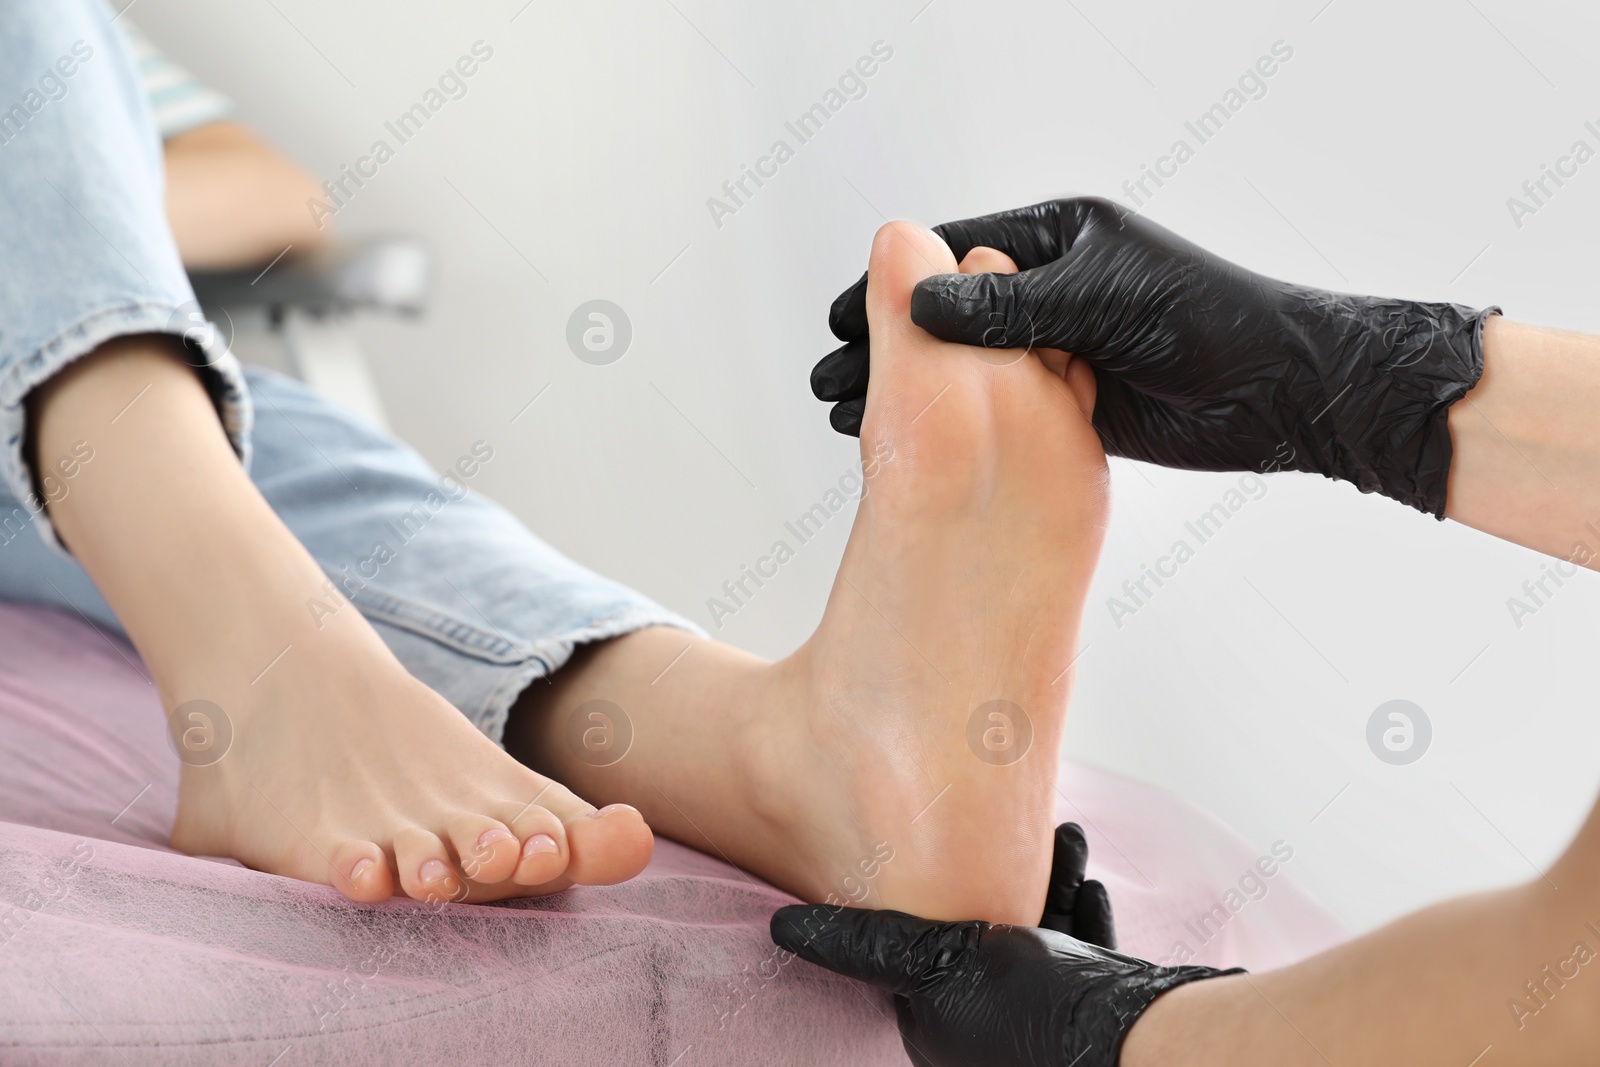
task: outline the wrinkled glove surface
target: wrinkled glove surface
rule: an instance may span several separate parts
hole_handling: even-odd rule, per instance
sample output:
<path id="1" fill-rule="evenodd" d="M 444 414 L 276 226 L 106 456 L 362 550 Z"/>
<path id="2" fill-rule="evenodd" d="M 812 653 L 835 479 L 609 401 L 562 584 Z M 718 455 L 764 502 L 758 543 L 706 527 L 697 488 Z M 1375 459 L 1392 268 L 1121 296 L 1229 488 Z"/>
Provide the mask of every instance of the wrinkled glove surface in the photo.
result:
<path id="1" fill-rule="evenodd" d="M 902 1036 L 915 1067 L 1021 1067 L 1089 1067 L 1116 1062 L 1124 1035 L 1147 1005 L 1167 989 L 1224 972 L 1198 967 L 1161 968 L 1117 954 L 1111 905 L 1102 883 L 1084 878 L 1088 846 L 1080 826 L 1069 821 L 1056 827 L 1051 880 L 1040 930 L 976 922 L 934 923 L 897 912 L 878 912 L 821 905 L 797 905 L 778 910 L 771 923 L 773 941 L 806 960 L 894 992 Z"/>
<path id="2" fill-rule="evenodd" d="M 1116 1067 L 1125 1036 L 1146 1007 L 1162 994 L 1185 983 L 1231 973 L 1198 966 L 1158 967 L 1050 930 L 975 922 L 932 922 L 893 911 L 871 911 L 819 905 L 795 905 L 778 910 L 770 928 L 775 943 L 811 962 L 894 993 L 902 1039 L 915 1067 Z"/>
<path id="3" fill-rule="evenodd" d="M 1076 197 L 934 227 L 959 259 L 979 245 L 1000 249 L 1016 261 L 1020 274 L 939 275 L 920 282 L 912 299 L 912 320 L 943 340 L 987 347 L 1060 349 L 1087 360 L 1095 370 L 1098 389 L 1094 420 L 1109 453 L 1178 468 L 1215 471 L 1306 471 L 1341 479 L 1437 516 L 1443 516 L 1451 455 L 1446 412 L 1483 374 L 1482 323 L 1498 309 L 1343 294 L 1281 282 L 1243 269 L 1104 199 Z M 817 398 L 835 402 L 830 421 L 843 433 L 859 434 L 868 380 L 870 349 L 863 278 L 835 300 L 829 325 L 844 345 L 815 365 L 811 382 Z"/>

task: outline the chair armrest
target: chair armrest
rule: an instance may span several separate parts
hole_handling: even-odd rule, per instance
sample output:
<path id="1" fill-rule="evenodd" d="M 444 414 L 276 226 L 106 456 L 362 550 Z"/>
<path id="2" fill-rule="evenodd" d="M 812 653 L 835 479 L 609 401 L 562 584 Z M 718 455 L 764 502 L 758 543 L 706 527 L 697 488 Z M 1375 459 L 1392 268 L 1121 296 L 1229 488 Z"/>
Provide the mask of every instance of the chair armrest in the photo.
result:
<path id="1" fill-rule="evenodd" d="M 204 308 L 263 308 L 275 313 L 293 307 L 321 314 L 367 309 L 414 315 L 425 310 L 430 287 L 430 256 L 421 241 L 410 237 L 375 237 L 334 243 L 303 256 L 288 255 L 269 268 L 196 272 L 190 278 L 198 300 Z"/>

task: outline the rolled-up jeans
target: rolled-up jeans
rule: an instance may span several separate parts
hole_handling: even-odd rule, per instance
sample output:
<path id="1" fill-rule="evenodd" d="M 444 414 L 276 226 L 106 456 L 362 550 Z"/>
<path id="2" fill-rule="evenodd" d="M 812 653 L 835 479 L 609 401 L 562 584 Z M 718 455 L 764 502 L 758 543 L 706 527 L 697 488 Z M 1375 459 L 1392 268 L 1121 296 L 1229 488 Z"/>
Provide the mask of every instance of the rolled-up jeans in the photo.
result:
<path id="1" fill-rule="evenodd" d="M 576 646 L 653 626 L 698 627 L 639 594 L 569 561 L 471 486 L 497 458 L 493 437 L 467 441 L 445 471 L 436 471 L 406 446 L 281 374 L 241 366 L 200 317 L 164 215 L 161 149 L 123 39 L 100 0 L 5 0 L 0 13 L 0 444 L 0 598 L 45 604 L 80 615 L 105 631 L 120 632 L 120 624 L 89 578 L 60 544 L 48 519 L 48 504 L 72 491 L 72 478 L 93 460 L 93 442 L 48 470 L 30 471 L 24 456 L 27 394 L 71 362 L 116 336 L 174 334 L 207 386 L 231 443 L 267 501 L 327 573 L 331 588 L 307 600 L 306 611 L 317 620 L 350 602 L 368 619 L 409 672 L 450 701 L 490 737 L 500 741 L 508 711 L 524 688 L 563 665 Z"/>

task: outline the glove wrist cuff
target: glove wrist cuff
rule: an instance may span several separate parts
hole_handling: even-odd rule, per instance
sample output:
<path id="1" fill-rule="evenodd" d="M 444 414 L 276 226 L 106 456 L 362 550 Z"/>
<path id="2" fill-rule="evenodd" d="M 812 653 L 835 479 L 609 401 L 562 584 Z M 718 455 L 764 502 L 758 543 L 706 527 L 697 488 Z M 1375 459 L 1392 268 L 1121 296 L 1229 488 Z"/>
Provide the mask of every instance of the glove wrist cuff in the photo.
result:
<path id="1" fill-rule="evenodd" d="M 1366 310 L 1364 342 L 1342 360 L 1347 393 L 1336 414 L 1330 473 L 1354 483 L 1362 492 L 1375 492 L 1443 519 L 1453 450 L 1448 425 L 1448 409 L 1476 385 L 1483 372 L 1483 321 L 1499 308 L 1476 309 L 1454 304 L 1379 300 Z"/>
<path id="2" fill-rule="evenodd" d="M 1123 1043 L 1140 1016 L 1158 998 L 1176 988 L 1197 981 L 1247 972 L 1242 967 L 1222 970 L 1201 966 L 1187 965 L 1172 967 L 1151 966 L 1141 971 L 1106 976 L 1097 983 L 1087 986 L 1067 1009 L 1072 1014 L 1073 1024 L 1068 1030 L 1072 1037 L 1062 1062 L 1082 1067 L 1117 1067 Z"/>

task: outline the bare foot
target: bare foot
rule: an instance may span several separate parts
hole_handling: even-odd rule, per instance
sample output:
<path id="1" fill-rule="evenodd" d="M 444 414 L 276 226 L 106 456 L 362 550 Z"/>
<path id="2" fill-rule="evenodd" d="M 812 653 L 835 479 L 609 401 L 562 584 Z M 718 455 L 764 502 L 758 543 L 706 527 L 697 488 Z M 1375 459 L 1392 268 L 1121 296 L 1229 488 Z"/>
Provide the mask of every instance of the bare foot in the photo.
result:
<path id="1" fill-rule="evenodd" d="M 353 900 L 378 901 L 398 892 L 422 900 L 482 901 L 555 892 L 574 884 L 611 884 L 634 876 L 647 864 L 654 843 L 638 811 L 625 807 L 598 811 L 562 786 L 522 766 L 476 730 L 457 710 L 406 672 L 354 610 L 345 606 L 319 631 L 271 631 L 291 648 L 252 684 L 242 684 L 254 671 L 220 664 L 209 679 L 180 686 L 177 691 L 204 692 L 223 715 L 200 703 L 178 706 L 173 731 L 184 759 L 173 847 L 195 854 L 230 856 L 259 870 L 334 886 Z M 267 647 L 248 639 L 231 642 L 234 648 Z"/>
<path id="2" fill-rule="evenodd" d="M 809 737 L 799 751 L 811 759 L 805 808 L 773 813 L 806 848 L 811 873 L 794 871 L 789 885 L 818 900 L 881 841 L 895 856 L 874 877 L 875 903 L 934 918 L 1036 923 L 1042 911 L 1050 863 L 1057 766 L 1084 601 L 1108 518 L 1108 473 L 1100 441 L 1085 415 L 1084 378 L 1066 368 L 1076 392 L 1034 356 L 1015 350 L 985 354 L 936 340 L 909 321 L 910 292 L 919 279 L 957 268 L 949 250 L 930 232 L 898 222 L 878 231 L 869 274 L 872 374 L 861 438 L 864 461 L 875 466 L 821 624 L 810 642 L 776 668 L 809 695 L 801 710 Z M 1008 261 L 982 265 L 1012 270 Z"/>
<path id="3" fill-rule="evenodd" d="M 417 898 L 485 900 L 626 879 L 647 863 L 654 840 L 636 810 L 602 813 L 505 755 L 444 700 L 410 676 L 359 612 L 337 595 L 326 575 L 245 475 L 200 378 L 176 356 L 171 338 L 137 335 L 115 339 L 57 375 L 28 398 L 41 468 L 62 464 L 91 433 L 95 460 L 50 507 L 55 526 L 126 627 L 161 693 L 182 764 L 173 846 L 193 853 L 228 856 L 267 872 L 330 884 L 356 900 L 376 901 L 401 891 Z"/>
<path id="4" fill-rule="evenodd" d="M 1042 911 L 1051 857 L 1056 770 L 1083 605 L 1107 520 L 1107 463 L 1091 424 L 1094 375 L 1062 353 L 1048 354 L 1058 372 L 1025 351 L 985 352 L 938 342 L 909 321 L 909 296 L 918 279 L 957 268 L 949 250 L 927 230 L 896 223 L 875 238 L 868 297 L 874 361 L 861 443 L 867 487 L 822 621 L 813 637 L 792 656 L 776 664 L 682 632 L 652 628 L 590 648 L 519 705 L 508 728 L 507 747 L 592 797 L 635 804 L 658 832 L 728 859 L 809 900 L 898 908 L 935 918 L 1037 923 Z M 573 716 L 598 698 L 627 715 L 632 748 L 614 762 L 577 759 L 567 736 Z M 969 255 L 965 270 L 1015 270 L 1003 254 L 984 248 Z"/>
<path id="5" fill-rule="evenodd" d="M 507 746 L 591 796 L 635 804 L 658 831 L 742 865 L 806 899 L 898 908 L 937 918 L 1037 922 L 1042 911 L 1050 863 L 1057 762 L 1082 608 L 1107 517 L 1107 464 L 1092 425 L 1093 373 L 1057 352 L 1055 374 L 1034 353 L 978 351 L 940 342 L 910 323 L 910 290 L 921 277 L 957 268 L 949 251 L 932 233 L 900 223 L 878 232 L 868 286 L 874 361 L 861 446 L 867 486 L 822 624 L 800 651 L 776 664 L 676 631 L 646 630 L 587 650 L 516 711 Z M 628 758 L 600 767 L 573 757 L 564 734 L 573 715 L 594 698 L 625 710 L 633 730 Z M 992 250 L 975 250 L 964 270 L 1015 270 L 1009 260 Z"/>

